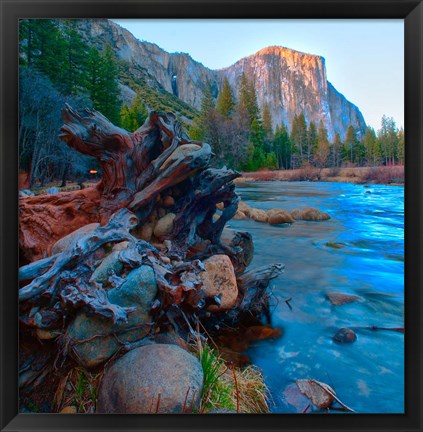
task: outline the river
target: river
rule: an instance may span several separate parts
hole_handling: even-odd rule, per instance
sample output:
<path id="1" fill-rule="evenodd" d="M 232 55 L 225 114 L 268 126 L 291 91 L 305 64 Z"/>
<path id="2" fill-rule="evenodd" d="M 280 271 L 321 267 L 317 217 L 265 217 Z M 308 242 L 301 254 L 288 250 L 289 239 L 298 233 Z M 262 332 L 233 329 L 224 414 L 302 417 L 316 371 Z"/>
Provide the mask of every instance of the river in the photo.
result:
<path id="1" fill-rule="evenodd" d="M 343 402 L 359 413 L 404 413 L 404 334 L 395 331 L 371 330 L 369 326 L 388 327 L 404 327 L 404 188 L 400 186 L 372 185 L 366 186 L 347 183 L 311 182 L 253 182 L 238 186 L 238 193 L 248 205 L 262 209 L 279 208 L 288 210 L 309 206 L 329 213 L 331 217 L 329 221 L 316 222 L 298 221 L 294 223 L 274 226 L 249 220 L 231 221 L 230 228 L 251 232 L 256 250 L 251 267 L 280 262 L 285 264 L 285 273 L 270 283 L 274 296 L 272 307 L 272 324 L 284 330 L 280 339 L 257 342 L 248 352 L 253 363 L 261 367 L 273 400 L 272 411 L 278 413 L 298 412 L 287 400 L 284 391 L 298 379 L 314 379 L 330 384 Z M 361 301 L 340 306 L 332 306 L 324 294 L 332 291 L 360 295 Z M 331 338 L 340 327 L 350 327 L 357 333 L 357 341 L 351 344 L 338 344 Z M 291 298 L 292 311 L 284 301 Z M 334 248 L 333 242 L 341 248 Z"/>

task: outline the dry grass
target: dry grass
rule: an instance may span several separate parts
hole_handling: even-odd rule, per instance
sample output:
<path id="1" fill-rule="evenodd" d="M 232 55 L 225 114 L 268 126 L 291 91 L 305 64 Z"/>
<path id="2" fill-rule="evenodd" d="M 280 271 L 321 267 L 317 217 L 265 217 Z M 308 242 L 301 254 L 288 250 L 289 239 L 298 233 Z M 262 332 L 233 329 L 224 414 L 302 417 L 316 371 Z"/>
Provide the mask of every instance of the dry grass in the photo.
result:
<path id="1" fill-rule="evenodd" d="M 234 181 L 240 184 L 247 181 L 272 181 L 276 180 L 283 181 L 322 181 L 337 182 L 364 183 L 387 184 L 404 184 L 404 166 L 391 166 L 365 167 L 325 168 L 321 170 L 313 167 L 310 164 L 300 169 L 290 170 L 283 170 L 250 172 L 242 173 L 242 177 Z"/>
<path id="2" fill-rule="evenodd" d="M 260 370 L 254 366 L 250 365 L 242 369 L 233 367 L 233 365 L 225 363 L 216 350 L 212 349 L 207 345 L 201 345 L 197 349 L 197 354 L 202 364 L 204 373 L 204 383 L 200 411 L 202 413 L 220 409 L 242 413 L 269 413 L 268 396 L 268 391 Z"/>
<path id="3" fill-rule="evenodd" d="M 58 387 L 54 396 L 54 404 L 57 412 L 60 412 L 63 408 L 72 406 L 75 407 L 78 413 L 94 413 L 96 403 L 98 387 L 103 373 L 93 374 L 81 367 L 72 368 L 67 375 L 63 377 Z"/>

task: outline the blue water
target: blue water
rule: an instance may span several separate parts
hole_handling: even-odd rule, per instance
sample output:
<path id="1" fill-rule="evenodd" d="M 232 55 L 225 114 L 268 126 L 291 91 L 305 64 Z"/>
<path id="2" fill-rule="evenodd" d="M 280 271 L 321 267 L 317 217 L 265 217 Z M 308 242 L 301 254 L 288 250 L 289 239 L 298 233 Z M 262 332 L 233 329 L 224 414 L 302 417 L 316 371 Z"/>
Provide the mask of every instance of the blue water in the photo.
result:
<path id="1" fill-rule="evenodd" d="M 319 222 L 298 221 L 293 224 L 274 226 L 253 221 L 231 221 L 230 228 L 251 232 L 254 240 L 255 252 L 252 267 L 277 262 L 285 263 L 285 273 L 270 283 L 274 296 L 272 311 L 273 326 L 283 328 L 283 336 L 275 341 L 264 341 L 256 344 L 247 351 L 252 361 L 262 369 L 273 400 L 273 411 L 286 413 L 299 412 L 287 399 L 286 390 L 296 379 L 311 378 L 330 384 L 344 403 L 360 413 L 404 413 L 404 334 L 392 331 L 373 331 L 365 328 L 373 325 L 381 327 L 404 327 L 404 188 L 399 186 L 372 185 L 368 187 L 346 183 L 270 182 L 246 183 L 237 189 L 241 198 L 250 205 L 261 209 L 280 208 L 289 210 L 309 206 L 330 213 L 331 220 Z M 359 295 L 363 301 L 332 307 L 324 293 L 334 291 Z M 336 344 L 331 338 L 340 327 L 350 327 L 357 333 L 357 341 L 352 344 Z M 340 243 L 344 248 L 336 249 L 326 246 L 328 242 Z M 290 310 L 284 300 L 292 297 Z"/>

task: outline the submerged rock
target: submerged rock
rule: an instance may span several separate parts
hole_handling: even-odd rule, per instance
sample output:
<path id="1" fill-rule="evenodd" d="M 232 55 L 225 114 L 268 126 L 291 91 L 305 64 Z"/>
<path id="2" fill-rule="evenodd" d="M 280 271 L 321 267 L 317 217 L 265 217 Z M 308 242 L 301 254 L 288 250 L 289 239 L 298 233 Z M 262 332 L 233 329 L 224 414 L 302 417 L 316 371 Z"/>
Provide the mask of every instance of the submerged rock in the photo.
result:
<path id="1" fill-rule="evenodd" d="M 234 269 L 230 259 L 227 255 L 215 255 L 203 261 L 206 271 L 201 273 L 201 277 L 203 281 L 203 285 L 207 298 L 211 298 L 218 297 L 220 300 L 220 304 L 210 305 L 207 310 L 214 311 L 222 311 L 230 309 L 235 305 L 238 295 L 238 289 Z"/>
<path id="2" fill-rule="evenodd" d="M 116 361 L 113 365 L 105 374 L 100 385 L 96 413 L 125 413 L 129 414 L 168 413 L 182 413 L 185 405 L 187 412 L 192 405 L 196 409 L 199 405 L 203 382 L 203 371 L 199 360 L 191 354 L 175 345 L 153 344 L 134 349 Z"/>
<path id="3" fill-rule="evenodd" d="M 292 223 L 296 221 L 294 219 L 289 212 L 281 209 L 271 209 L 267 211 L 268 219 L 268 223 L 272 225 L 280 224 L 285 223 Z"/>
<path id="4" fill-rule="evenodd" d="M 338 306 L 338 305 L 342 305 L 350 303 L 361 300 L 361 297 L 354 295 L 341 293 L 339 292 L 333 292 L 331 293 L 326 293 L 325 295 L 327 299 L 331 302 L 331 304 Z"/>
<path id="5" fill-rule="evenodd" d="M 115 324 L 110 320 L 95 316 L 88 316 L 83 312 L 78 313 L 75 319 L 69 326 L 67 332 L 76 360 L 83 366 L 87 368 L 95 367 L 110 358 L 121 346 L 113 333 L 119 332 L 118 338 L 122 342 L 132 342 L 146 336 L 149 330 L 149 323 L 151 319 L 149 313 L 153 301 L 157 294 L 157 286 L 153 269 L 148 266 L 142 266 L 129 273 L 124 283 L 118 288 L 114 288 L 108 291 L 108 297 L 111 303 L 126 307 L 136 306 L 136 310 L 130 314 L 127 324 Z"/>
<path id="6" fill-rule="evenodd" d="M 291 212 L 291 216 L 296 220 L 317 221 L 321 221 L 330 219 L 330 217 L 328 213 L 320 211 L 320 210 L 310 207 L 305 207 L 307 208 L 300 209 L 296 209 L 292 211 Z"/>
<path id="7" fill-rule="evenodd" d="M 340 343 L 352 343 L 356 341 L 357 339 L 356 333 L 351 329 L 349 328 L 340 328 L 333 337 L 333 341 Z"/>

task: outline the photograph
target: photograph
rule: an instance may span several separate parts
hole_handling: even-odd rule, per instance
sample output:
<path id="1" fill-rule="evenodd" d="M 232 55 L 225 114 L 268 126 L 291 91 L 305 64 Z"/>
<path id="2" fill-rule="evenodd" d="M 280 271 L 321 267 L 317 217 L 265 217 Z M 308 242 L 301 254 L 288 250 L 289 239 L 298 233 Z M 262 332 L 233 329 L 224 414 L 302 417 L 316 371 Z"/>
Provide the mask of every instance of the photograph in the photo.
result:
<path id="1" fill-rule="evenodd" d="M 404 240 L 405 135 L 410 129 L 404 118 L 405 19 L 256 19 L 20 18 L 19 25 L 18 159 L 19 325 L 19 414 L 297 414 L 302 417 L 314 414 L 405 414 L 405 337 Z"/>

